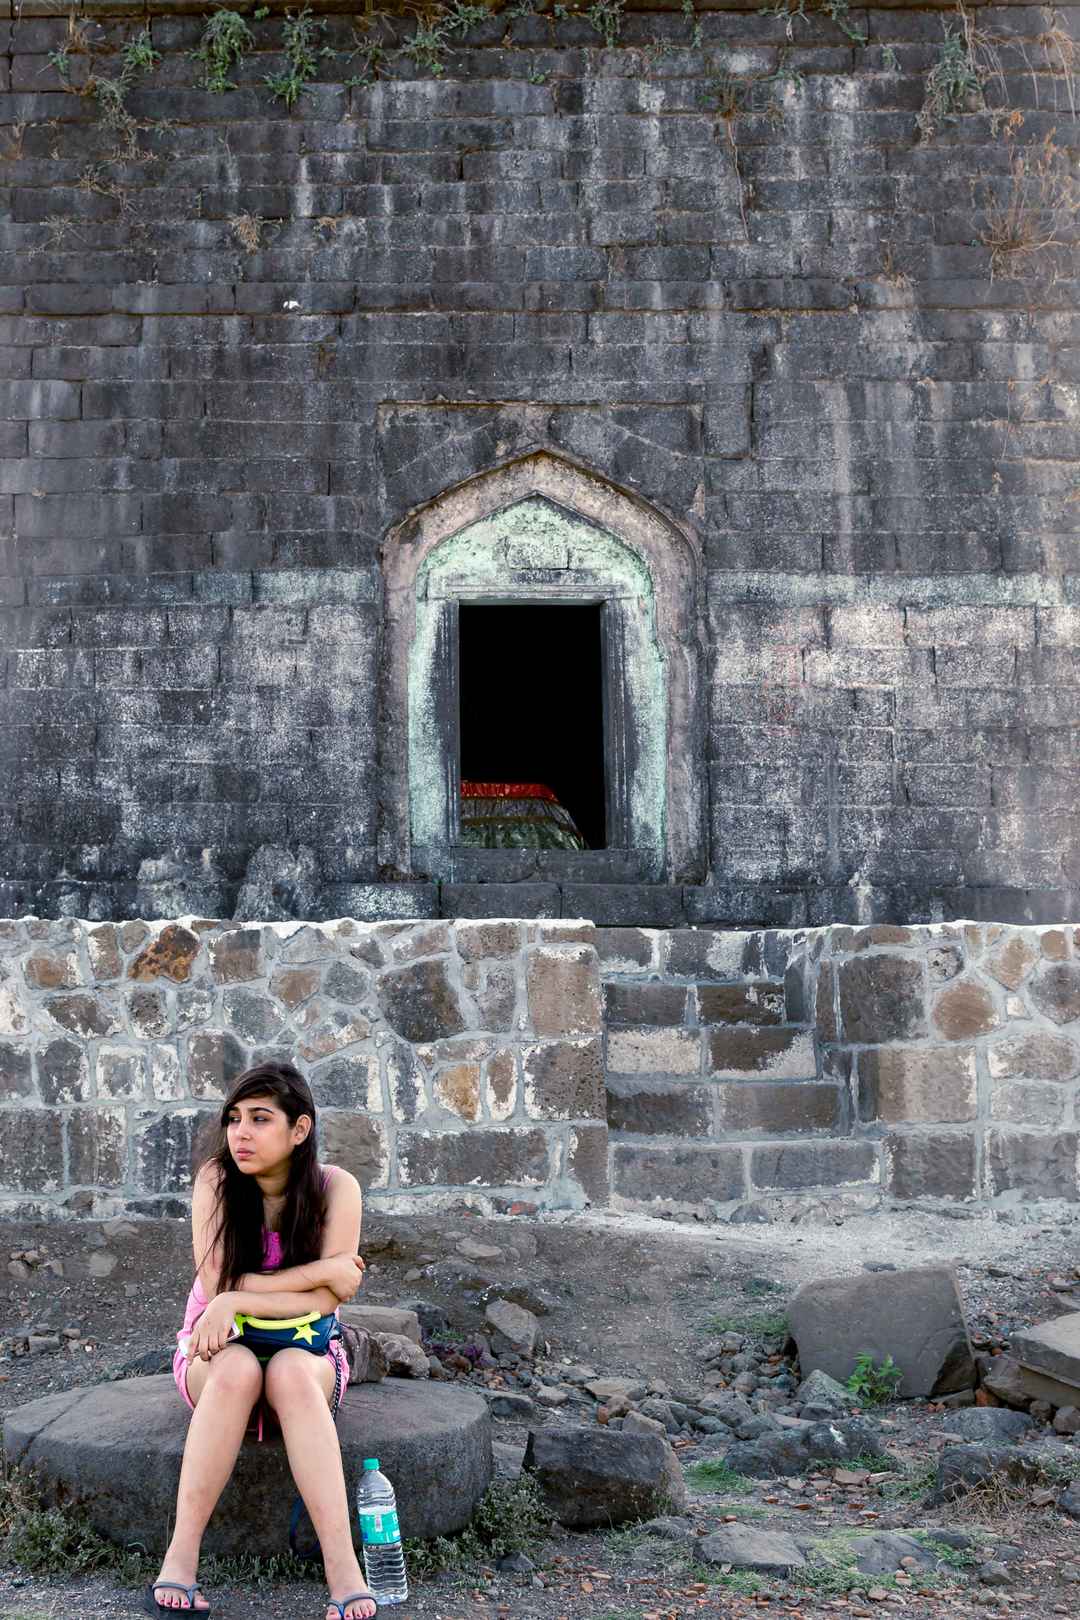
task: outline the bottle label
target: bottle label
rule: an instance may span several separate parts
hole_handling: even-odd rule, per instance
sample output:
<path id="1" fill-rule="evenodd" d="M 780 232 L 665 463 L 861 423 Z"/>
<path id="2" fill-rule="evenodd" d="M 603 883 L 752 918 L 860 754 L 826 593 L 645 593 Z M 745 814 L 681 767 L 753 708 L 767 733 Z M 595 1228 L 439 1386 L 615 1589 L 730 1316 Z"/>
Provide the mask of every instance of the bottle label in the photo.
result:
<path id="1" fill-rule="evenodd" d="M 373 1508 L 361 1508 L 359 1514 L 362 1540 L 365 1545 L 393 1544 L 400 1540 L 400 1532 L 397 1512 L 393 1509 Z"/>

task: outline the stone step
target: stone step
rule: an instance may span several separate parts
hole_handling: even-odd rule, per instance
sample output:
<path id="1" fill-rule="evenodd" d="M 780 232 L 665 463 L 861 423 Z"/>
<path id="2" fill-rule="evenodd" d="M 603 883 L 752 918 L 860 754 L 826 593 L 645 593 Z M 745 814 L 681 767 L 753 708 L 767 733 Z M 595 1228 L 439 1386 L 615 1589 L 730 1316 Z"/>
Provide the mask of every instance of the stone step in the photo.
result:
<path id="1" fill-rule="evenodd" d="M 1027 1370 L 1066 1385 L 1080 1388 L 1080 1312 L 1074 1312 L 1035 1326 L 1029 1330 L 1013 1334 L 1010 1341 L 1010 1354 Z"/>

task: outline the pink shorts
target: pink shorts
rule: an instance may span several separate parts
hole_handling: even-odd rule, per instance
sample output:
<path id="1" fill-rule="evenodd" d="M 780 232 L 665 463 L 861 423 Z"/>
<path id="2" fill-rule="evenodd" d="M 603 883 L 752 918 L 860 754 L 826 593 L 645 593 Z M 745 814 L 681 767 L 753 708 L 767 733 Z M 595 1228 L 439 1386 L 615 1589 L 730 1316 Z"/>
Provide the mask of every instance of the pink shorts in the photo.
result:
<path id="1" fill-rule="evenodd" d="M 346 1351 L 340 1339 L 334 1339 L 325 1353 L 326 1357 L 336 1369 L 338 1376 L 336 1396 L 332 1409 L 335 1419 L 348 1385 L 349 1377 L 349 1366 Z M 187 1373 L 189 1364 L 183 1350 L 178 1347 L 173 1360 L 173 1377 L 179 1392 L 189 1409 L 195 1410 L 187 1389 Z M 260 1401 L 259 1429 L 258 1438 L 262 1439 L 262 1401 Z"/>

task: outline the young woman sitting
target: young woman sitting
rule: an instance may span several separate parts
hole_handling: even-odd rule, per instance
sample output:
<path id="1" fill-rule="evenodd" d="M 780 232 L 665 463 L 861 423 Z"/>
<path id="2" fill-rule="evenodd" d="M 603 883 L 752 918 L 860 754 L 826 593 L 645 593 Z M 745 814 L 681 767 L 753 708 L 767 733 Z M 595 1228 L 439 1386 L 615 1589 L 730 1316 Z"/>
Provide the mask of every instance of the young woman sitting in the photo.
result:
<path id="1" fill-rule="evenodd" d="M 143 1596 L 150 1615 L 175 1617 L 178 1610 L 210 1608 L 196 1581 L 202 1535 L 234 1465 L 255 1409 L 260 1439 L 264 1417 L 280 1425 L 291 1471 L 318 1537 L 331 1594 L 326 1620 L 368 1620 L 377 1610 L 356 1558 L 335 1417 L 349 1376 L 341 1340 L 332 1337 L 326 1349 L 253 1347 L 233 1340 L 237 1314 L 281 1321 L 314 1313 L 328 1317 L 360 1287 L 364 1266 L 358 1251 L 362 1210 L 360 1186 L 349 1172 L 317 1162 L 316 1111 L 307 1082 L 289 1063 L 263 1063 L 240 1074 L 234 1082 L 195 1176 L 192 1204 L 192 1235 L 196 1273 L 174 1362 L 176 1386 L 192 1412 L 181 1467 L 174 1531 L 158 1578 Z"/>

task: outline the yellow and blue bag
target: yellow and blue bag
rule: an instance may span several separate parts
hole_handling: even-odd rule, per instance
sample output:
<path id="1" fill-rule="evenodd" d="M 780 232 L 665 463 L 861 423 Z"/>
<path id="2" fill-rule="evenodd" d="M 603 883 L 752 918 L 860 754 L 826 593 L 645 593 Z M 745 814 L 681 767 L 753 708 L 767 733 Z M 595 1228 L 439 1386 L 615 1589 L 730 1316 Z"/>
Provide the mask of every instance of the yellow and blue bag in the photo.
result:
<path id="1" fill-rule="evenodd" d="M 340 1335 L 339 1323 L 335 1313 L 323 1315 L 312 1312 L 292 1319 L 269 1319 L 238 1312 L 234 1319 L 235 1331 L 231 1339 L 249 1347 L 261 1361 L 267 1359 L 279 1349 L 296 1347 L 306 1349 L 316 1354 L 325 1354 L 332 1340 Z"/>

